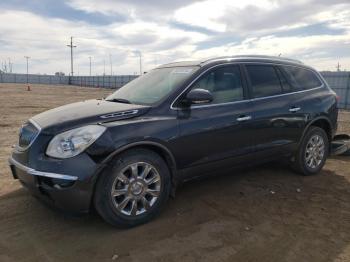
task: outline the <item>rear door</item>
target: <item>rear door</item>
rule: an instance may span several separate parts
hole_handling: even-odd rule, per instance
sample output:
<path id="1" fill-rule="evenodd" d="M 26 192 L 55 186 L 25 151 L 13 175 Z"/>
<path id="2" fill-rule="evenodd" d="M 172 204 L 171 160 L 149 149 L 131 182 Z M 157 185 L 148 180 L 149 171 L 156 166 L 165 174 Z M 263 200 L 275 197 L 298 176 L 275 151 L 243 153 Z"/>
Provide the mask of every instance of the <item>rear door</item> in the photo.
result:
<path id="1" fill-rule="evenodd" d="M 178 163 L 180 168 L 190 169 L 201 166 L 204 173 L 208 172 L 215 169 L 215 162 L 221 171 L 226 165 L 231 166 L 238 162 L 242 161 L 252 153 L 253 147 L 252 135 L 250 125 L 250 121 L 252 117 L 252 108 L 249 101 L 246 100 L 247 94 L 239 65 L 227 65 L 214 68 L 210 70 L 202 76 L 190 87 L 186 93 L 191 90 L 199 88 L 209 90 L 212 94 L 214 99 L 211 103 L 202 105 L 193 105 L 189 108 L 178 108 L 178 114 L 180 133 L 180 137 L 177 143 L 181 152 L 181 156 Z M 190 172 L 195 174 L 194 170 Z"/>
<path id="2" fill-rule="evenodd" d="M 296 133 L 300 131 L 300 120 L 290 109 L 292 105 L 293 95 L 286 91 L 287 87 L 285 82 L 278 68 L 272 64 L 246 64 L 245 68 L 253 109 L 254 107 L 254 117 L 252 120 L 252 124 L 255 133 L 254 138 L 255 150 L 257 153 L 262 152 L 267 156 L 276 154 L 287 153 L 291 150 L 296 137 Z"/>
<path id="3" fill-rule="evenodd" d="M 281 65 L 277 67 L 283 76 L 284 76 L 289 92 L 293 93 L 292 97 L 289 101 L 289 109 L 290 113 L 298 124 L 299 128 L 294 130 L 292 139 L 296 142 L 300 140 L 303 134 L 304 128 L 307 124 L 309 120 L 320 114 L 320 113 L 324 107 L 322 104 L 327 103 L 329 98 L 327 90 L 319 78 L 313 70 L 306 68 L 288 65 Z M 319 89 L 323 88 L 323 92 Z"/>

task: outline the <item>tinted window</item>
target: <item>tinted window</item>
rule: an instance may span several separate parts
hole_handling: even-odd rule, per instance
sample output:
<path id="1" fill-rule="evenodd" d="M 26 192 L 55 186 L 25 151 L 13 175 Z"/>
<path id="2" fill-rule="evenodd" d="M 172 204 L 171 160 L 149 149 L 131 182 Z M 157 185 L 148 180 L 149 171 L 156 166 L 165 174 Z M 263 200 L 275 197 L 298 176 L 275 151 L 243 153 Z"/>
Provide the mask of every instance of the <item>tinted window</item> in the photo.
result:
<path id="1" fill-rule="evenodd" d="M 298 91 L 298 89 L 292 86 L 287 79 L 287 78 L 283 72 L 283 71 L 279 69 L 281 68 L 275 67 L 277 71 L 280 81 L 280 82 L 282 86 L 283 93 L 288 93 Z"/>
<path id="2" fill-rule="evenodd" d="M 269 96 L 280 94 L 282 93 L 281 85 L 276 71 L 273 66 L 259 65 L 248 65 L 246 66 L 251 85 L 252 89 L 252 94 L 254 98 L 264 97 Z"/>
<path id="3" fill-rule="evenodd" d="M 316 74 L 310 70 L 298 67 L 288 66 L 284 66 L 282 67 L 288 79 L 288 80 L 293 86 L 294 87 L 298 89 L 309 89 L 321 86 L 322 84 Z"/>
<path id="4" fill-rule="evenodd" d="M 238 101 L 243 99 L 243 89 L 239 67 L 237 66 L 232 66 L 228 67 L 224 67 L 213 70 L 206 74 L 197 81 L 191 89 L 204 89 L 209 91 L 213 94 L 213 99 L 212 104 L 224 103 Z"/>

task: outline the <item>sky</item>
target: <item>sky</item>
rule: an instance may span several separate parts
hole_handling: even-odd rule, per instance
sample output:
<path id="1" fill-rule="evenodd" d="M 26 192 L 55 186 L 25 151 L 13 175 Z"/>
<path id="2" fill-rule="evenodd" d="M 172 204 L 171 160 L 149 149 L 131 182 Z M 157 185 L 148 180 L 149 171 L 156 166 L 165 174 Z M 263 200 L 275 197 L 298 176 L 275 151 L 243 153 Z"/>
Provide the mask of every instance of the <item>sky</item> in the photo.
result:
<path id="1" fill-rule="evenodd" d="M 126 1 L 108 0 L 9 0 L 0 2 L 0 69 L 11 60 L 13 73 L 26 73 L 26 60 L 23 56 L 29 56 L 29 73 L 53 74 L 59 71 L 70 74 L 70 50 L 67 46 L 72 35 L 74 43 L 74 75 L 89 75 L 89 57 L 91 57 L 92 75 L 113 74 L 135 74 L 139 72 L 140 53 L 142 58 L 142 71 L 147 71 L 161 64 L 185 60 L 201 60 L 213 57 L 247 54 L 276 55 L 298 59 L 320 70 L 335 70 L 339 61 L 342 70 L 350 70 L 350 0 L 342 0 L 194 0 L 130 0 Z"/>

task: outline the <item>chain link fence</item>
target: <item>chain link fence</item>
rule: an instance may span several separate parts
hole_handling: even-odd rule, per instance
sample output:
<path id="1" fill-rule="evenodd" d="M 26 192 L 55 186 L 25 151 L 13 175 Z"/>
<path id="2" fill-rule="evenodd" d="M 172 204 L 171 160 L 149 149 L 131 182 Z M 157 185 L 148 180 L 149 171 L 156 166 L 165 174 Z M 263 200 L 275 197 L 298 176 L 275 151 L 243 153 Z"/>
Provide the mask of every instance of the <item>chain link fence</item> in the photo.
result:
<path id="1" fill-rule="evenodd" d="M 113 89 L 119 88 L 139 76 L 135 75 L 101 76 L 72 76 L 74 77 L 67 76 L 45 75 L 28 74 L 28 82 L 34 84 L 59 85 L 74 85 L 92 87 L 114 88 Z M 321 73 L 332 89 L 337 93 L 340 98 L 339 104 L 339 108 L 346 109 L 350 109 L 350 72 L 321 72 Z M 27 83 L 27 74 L 18 74 L 0 73 L 0 83 Z"/>
<path id="2" fill-rule="evenodd" d="M 132 80 L 138 77 L 139 76 L 131 75 L 120 75 L 118 76 L 76 76 L 70 77 L 70 84 L 73 85 L 92 87 L 116 88 L 120 88 L 121 87 Z"/>
<path id="3" fill-rule="evenodd" d="M 0 73 L 0 83 L 23 83 L 42 84 L 51 85 L 49 84 L 56 85 L 68 85 L 69 83 L 69 77 L 67 76 L 46 75 L 30 74 L 24 74 L 4 73 Z"/>
<path id="4" fill-rule="evenodd" d="M 72 76 L 74 77 L 66 76 L 47 75 L 25 74 L 18 74 L 0 73 L 0 83 L 28 83 L 35 84 L 58 85 L 74 85 L 92 87 L 114 88 L 119 88 L 139 76 L 135 75 L 129 75 L 107 76 Z"/>
<path id="5" fill-rule="evenodd" d="M 329 85 L 337 94 L 340 98 L 339 103 L 339 108 L 346 109 L 350 109 L 350 72 L 321 72 L 322 75 L 325 79 Z"/>

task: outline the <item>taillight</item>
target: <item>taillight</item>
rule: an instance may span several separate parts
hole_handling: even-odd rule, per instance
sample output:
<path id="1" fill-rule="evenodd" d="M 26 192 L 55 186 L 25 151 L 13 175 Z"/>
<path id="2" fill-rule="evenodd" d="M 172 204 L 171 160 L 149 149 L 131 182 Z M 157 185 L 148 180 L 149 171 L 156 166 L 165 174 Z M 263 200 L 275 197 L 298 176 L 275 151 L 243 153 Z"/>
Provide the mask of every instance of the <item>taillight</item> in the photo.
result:
<path id="1" fill-rule="evenodd" d="M 339 104 L 340 98 L 340 96 L 336 95 L 336 99 Z"/>

